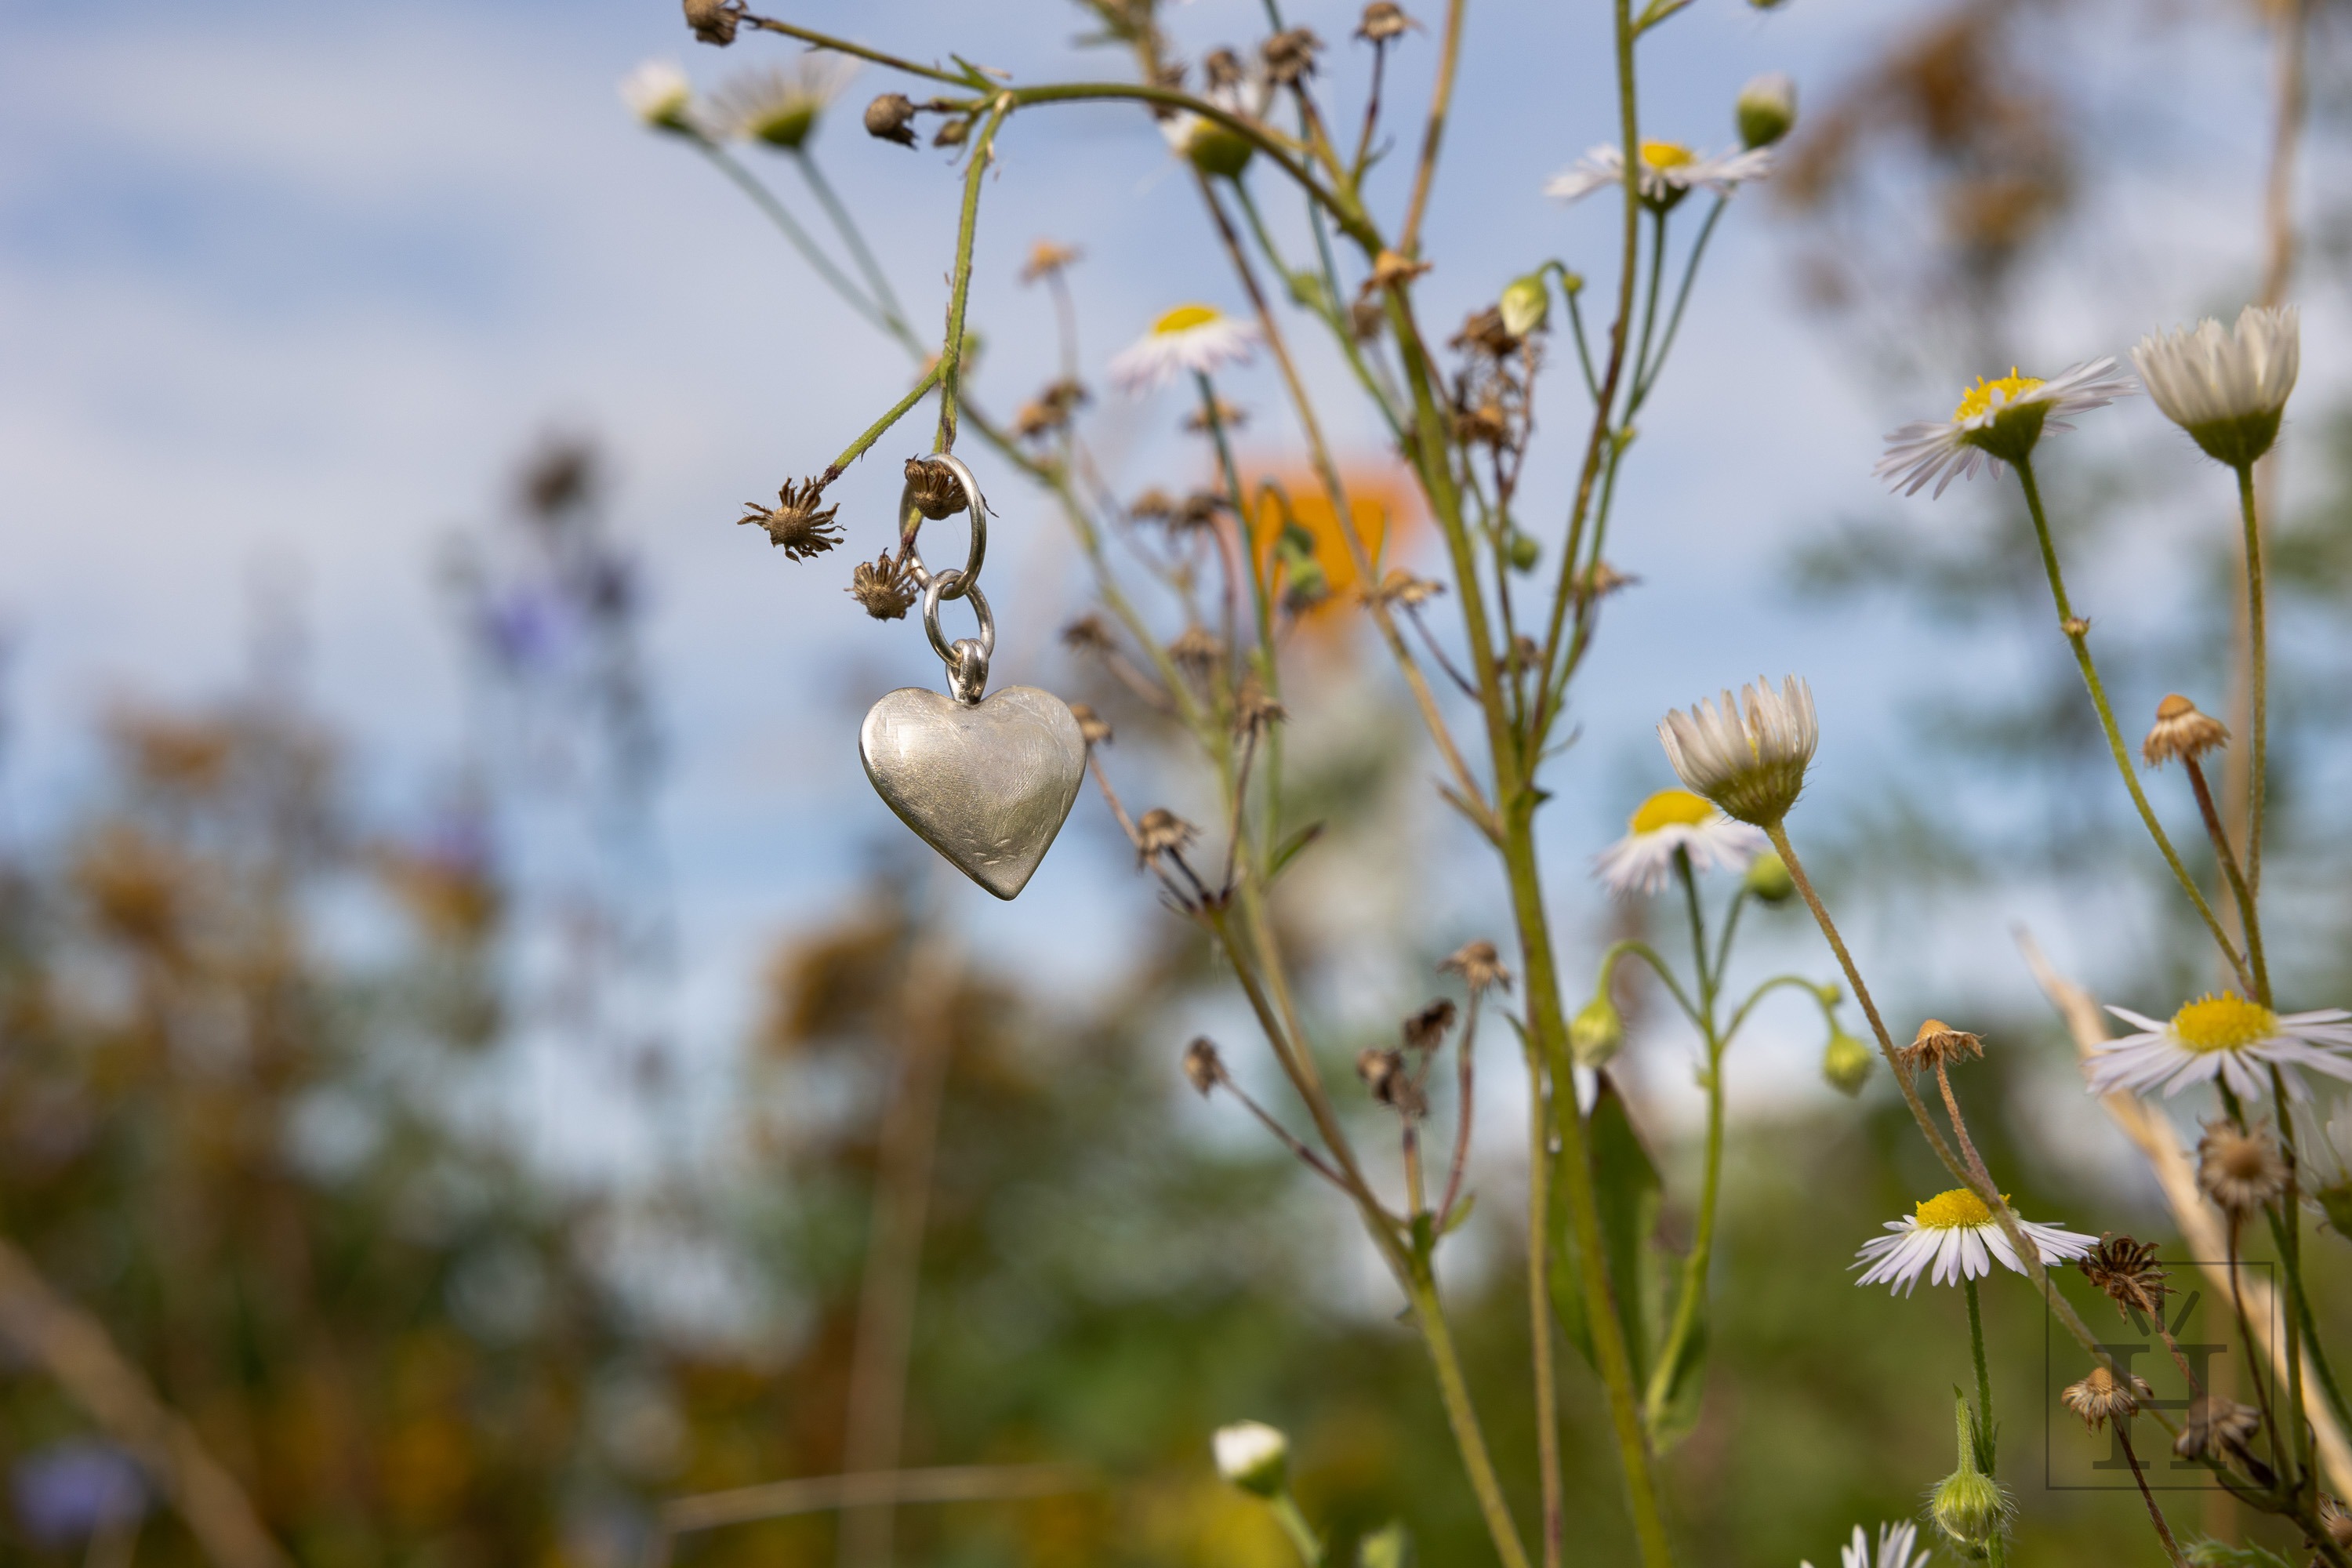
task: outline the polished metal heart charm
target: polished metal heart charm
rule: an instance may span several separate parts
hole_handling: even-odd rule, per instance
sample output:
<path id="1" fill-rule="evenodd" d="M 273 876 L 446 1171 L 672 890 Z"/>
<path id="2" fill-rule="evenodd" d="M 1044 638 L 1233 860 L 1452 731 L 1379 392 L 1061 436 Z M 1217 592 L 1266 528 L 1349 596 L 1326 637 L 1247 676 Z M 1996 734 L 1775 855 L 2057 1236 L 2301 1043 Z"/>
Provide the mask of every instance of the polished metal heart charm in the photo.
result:
<path id="1" fill-rule="evenodd" d="M 1086 766 L 1086 744 L 1076 720 L 1063 700 L 1036 688 L 1013 685 L 970 704 L 926 689 L 904 687 L 886 695 L 869 710 L 860 731 L 860 752 L 867 774 L 882 799 L 911 829 L 992 894 L 1009 901 L 1022 890 L 1045 855 L 1073 805 Z"/>

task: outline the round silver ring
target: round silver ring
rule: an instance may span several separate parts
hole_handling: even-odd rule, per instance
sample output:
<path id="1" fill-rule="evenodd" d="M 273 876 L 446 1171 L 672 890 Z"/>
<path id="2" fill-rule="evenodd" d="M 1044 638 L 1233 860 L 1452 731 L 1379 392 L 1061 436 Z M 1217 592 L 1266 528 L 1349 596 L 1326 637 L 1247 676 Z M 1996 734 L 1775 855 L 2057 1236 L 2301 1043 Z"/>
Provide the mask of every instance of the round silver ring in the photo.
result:
<path id="1" fill-rule="evenodd" d="M 951 453 L 939 453 L 920 460 L 947 467 L 961 487 L 966 497 L 971 540 L 963 569 L 936 574 L 941 579 L 954 579 L 945 597 L 952 599 L 975 591 L 986 548 L 986 503 L 968 466 Z M 917 585 L 928 591 L 935 576 L 921 560 L 915 539 L 923 520 L 919 512 L 914 513 L 914 529 L 907 528 L 910 507 L 911 482 L 902 489 L 898 513 L 908 572 Z"/>
<path id="2" fill-rule="evenodd" d="M 924 590 L 923 605 L 924 625 L 929 642 L 940 658 L 952 668 L 956 662 L 955 651 L 942 633 L 938 616 L 942 599 L 968 597 L 977 617 L 982 669 L 994 652 L 995 626 L 987 601 L 976 584 L 968 584 L 961 573 L 952 569 L 932 575 Z"/>

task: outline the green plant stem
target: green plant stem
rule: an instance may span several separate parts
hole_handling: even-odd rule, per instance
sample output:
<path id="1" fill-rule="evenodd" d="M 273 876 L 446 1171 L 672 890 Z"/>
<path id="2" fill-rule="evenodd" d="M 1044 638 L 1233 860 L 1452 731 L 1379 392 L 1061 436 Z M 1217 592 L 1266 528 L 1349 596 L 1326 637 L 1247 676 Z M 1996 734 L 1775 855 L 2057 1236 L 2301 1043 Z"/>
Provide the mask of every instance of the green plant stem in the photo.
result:
<path id="1" fill-rule="evenodd" d="M 2181 759 L 2219 864 L 2238 910 L 2255 990 L 2254 999 L 2265 1007 L 2273 1005 L 2264 944 L 2254 895 L 2244 876 L 2198 759 L 2192 755 Z"/>
<path id="2" fill-rule="evenodd" d="M 1993 1420 L 1993 1407 L 1978 1284 L 1974 1278 L 1964 1276 L 1963 1282 L 1968 1311 L 1973 1367 L 1977 1388 L 1976 1430 L 1979 1436 L 1979 1458 L 1988 1476 L 1993 1476 L 1997 1457 L 1997 1440 Z"/>
<path id="3" fill-rule="evenodd" d="M 1428 1350 L 1448 1419 L 1486 1522 L 1504 1568 L 1531 1568 L 1484 1438 L 1426 1255 L 1414 1256 L 1407 1283 L 1416 1325 Z"/>
<path id="4" fill-rule="evenodd" d="M 992 142 L 1014 105 L 1010 95 L 999 95 L 985 121 L 970 141 L 944 341 L 940 352 L 940 405 L 936 451 L 951 451 L 956 437 L 966 316 L 982 184 L 991 163 Z"/>
<path id="5" fill-rule="evenodd" d="M 2146 829 L 2242 984 L 2251 994 L 2254 985 L 2245 963 L 2168 838 L 2141 787 L 2087 645 L 2088 624 L 2074 616 L 2066 592 L 2062 570 L 2029 454 L 2021 456 L 2014 464 L 2035 530 L 2059 621 L 2092 700 L 2115 763 Z"/>
<path id="6" fill-rule="evenodd" d="M 1549 1292 L 1550 1135 L 1551 1101 L 1563 1092 L 1562 1085 L 1548 1084 L 1542 1059 L 1532 1040 L 1523 1035 L 1529 1086 L 1529 1167 L 1528 1191 L 1528 1276 L 1531 1368 L 1534 1374 L 1538 1465 L 1543 1512 L 1543 1549 L 1547 1565 L 1554 1563 L 1564 1543 L 1565 1509 L 1560 1459 L 1555 1337 Z"/>
<path id="7" fill-rule="evenodd" d="M 950 72 L 936 67 L 927 66 L 795 25 L 754 15 L 746 15 L 740 18 L 745 25 L 799 39 L 813 46 L 856 57 L 896 70 L 955 86 L 972 89 L 987 85 L 973 75 Z"/>
<path id="8" fill-rule="evenodd" d="M 1706 249 L 1730 199 L 1727 195 L 1718 195 L 1701 227 L 1686 263 L 1656 356 L 1644 372 L 1637 374 L 1632 406 L 1636 408 L 1645 400 L 1675 343 Z"/>
<path id="9" fill-rule="evenodd" d="M 1417 256 L 1419 233 L 1430 196 L 1458 66 L 1466 5 L 1465 0 L 1448 0 L 1444 26 L 1440 57 L 1423 145 L 1406 216 L 1398 242 L 1399 251 L 1409 258 Z"/>
<path id="10" fill-rule="evenodd" d="M 875 445 L 882 436 L 916 405 L 940 381 L 944 360 L 934 363 L 912 389 L 835 458 L 828 468 L 828 479 L 840 474 Z"/>
<path id="11" fill-rule="evenodd" d="M 1752 1008 L 1772 991 L 1783 988 L 1801 988 L 1812 994 L 1818 1005 L 1822 998 L 1822 986 L 1804 975 L 1789 973 L 1770 977 L 1759 984 L 1734 1012 L 1724 1031 L 1727 1045 L 1738 1036 Z M 1833 1023 L 1834 1019 L 1824 1005 L 1825 1016 Z"/>
<path id="12" fill-rule="evenodd" d="M 1675 1312 L 1653 1368 L 1644 1400 L 1644 1426 L 1654 1433 L 1662 1422 L 1687 1342 L 1695 1332 L 1710 1276 L 1722 1172 L 1726 1107 L 1723 1076 L 1727 1037 L 1717 1031 L 1715 1017 L 1720 965 L 1710 968 L 1703 910 L 1687 851 L 1676 850 L 1675 868 L 1685 896 L 1702 1005 L 1701 1030 L 1706 1065 L 1704 1085 L 1707 1104 L 1700 1195 L 1690 1249 L 1684 1262 Z"/>
<path id="13" fill-rule="evenodd" d="M 794 163 L 849 250 L 894 336 L 913 339 L 904 310 L 857 226 L 805 145 L 792 152 Z"/>
<path id="14" fill-rule="evenodd" d="M 2154 1527 L 2171 1563 L 2177 1568 L 2187 1568 L 2184 1556 L 2147 1481 L 2143 1468 L 2131 1444 L 2128 1430 L 2128 1417 L 2116 1421 L 2115 1429 L 2119 1445 L 2123 1449 Z"/>
<path id="15" fill-rule="evenodd" d="M 1324 1546 L 1298 1505 L 1292 1492 L 1286 1487 L 1268 1500 L 1269 1507 L 1285 1533 L 1299 1554 L 1305 1568 L 1319 1568 L 1323 1561 Z"/>
<path id="16" fill-rule="evenodd" d="M 1614 965 L 1620 957 L 1629 955 L 1640 958 L 1647 964 L 1695 1027 L 1704 1032 L 1706 1028 L 1705 1016 L 1697 1005 L 1693 1003 L 1666 963 L 1648 943 L 1635 939 L 1624 939 L 1612 943 L 1603 952 L 1600 963 L 1597 993 L 1605 993 L 1610 985 Z"/>
<path id="17" fill-rule="evenodd" d="M 2284 1073 L 2274 1063 L 2270 1069 L 2273 1096 L 2273 1110 L 2286 1151 L 2286 1184 L 2270 1217 L 2284 1268 L 2290 1280 L 2291 1300 L 2303 1299 L 2300 1225 L 2300 1164 Z M 2285 1342 L 2289 1388 L 2288 1406 L 2293 1422 L 2289 1440 L 2302 1477 L 2307 1480 L 2312 1473 L 2313 1436 L 2305 1407 L 2301 1318 L 2292 1309 L 2285 1313 Z"/>
<path id="18" fill-rule="evenodd" d="M 877 330 L 891 331 L 891 323 L 884 310 L 860 290 L 823 251 L 770 189 L 722 147 L 698 135 L 690 138 L 693 145 L 746 195 L 827 285 Z"/>
<path id="19" fill-rule="evenodd" d="M 2252 464 L 2236 465 L 2246 555 L 2252 724 L 2249 756 L 2246 877 L 2251 899 L 2259 899 L 2266 819 L 2267 673 L 2264 573 Z M 2247 911 L 2250 944 L 2253 940 L 2252 922 L 2258 917 L 2251 907 Z"/>

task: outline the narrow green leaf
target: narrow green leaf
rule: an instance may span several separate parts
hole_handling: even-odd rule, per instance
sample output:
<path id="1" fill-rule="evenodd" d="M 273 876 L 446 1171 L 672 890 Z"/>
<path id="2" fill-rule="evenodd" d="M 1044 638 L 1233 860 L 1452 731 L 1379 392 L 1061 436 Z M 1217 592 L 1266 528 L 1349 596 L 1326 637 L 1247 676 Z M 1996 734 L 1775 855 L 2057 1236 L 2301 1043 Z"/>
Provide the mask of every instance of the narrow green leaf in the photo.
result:
<path id="1" fill-rule="evenodd" d="M 1290 836 L 1276 850 L 1271 862 L 1267 875 L 1269 883 L 1279 875 L 1292 859 L 1323 833 L 1326 825 L 1319 821 L 1308 825 Z"/>
<path id="2" fill-rule="evenodd" d="M 1652 1244 L 1660 1208 L 1663 1182 L 1611 1079 L 1602 1073 L 1593 1109 L 1583 1119 L 1596 1197 L 1602 1258 L 1615 1311 L 1626 1342 L 1637 1384 L 1646 1383 L 1655 1340 L 1652 1326 L 1657 1321 L 1659 1298 Z M 1581 1256 L 1566 1205 L 1564 1173 L 1556 1168 L 1550 1192 L 1553 1258 L 1549 1286 L 1555 1311 L 1568 1338 L 1590 1362 L 1593 1354 L 1580 1280 Z"/>

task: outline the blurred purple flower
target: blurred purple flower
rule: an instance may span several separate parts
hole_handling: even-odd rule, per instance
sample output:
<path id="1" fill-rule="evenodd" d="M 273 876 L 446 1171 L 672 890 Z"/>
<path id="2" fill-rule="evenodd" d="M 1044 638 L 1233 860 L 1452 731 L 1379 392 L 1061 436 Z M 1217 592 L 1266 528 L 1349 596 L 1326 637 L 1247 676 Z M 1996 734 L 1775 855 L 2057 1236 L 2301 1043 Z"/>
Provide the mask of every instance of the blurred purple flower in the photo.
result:
<path id="1" fill-rule="evenodd" d="M 26 1531 L 41 1542 L 53 1545 L 86 1539 L 103 1525 L 139 1516 L 147 1507 L 148 1489 L 140 1467 L 128 1456 L 106 1443 L 75 1439 L 52 1446 L 23 1458 L 12 1468 L 11 1486 L 16 1512 Z"/>

